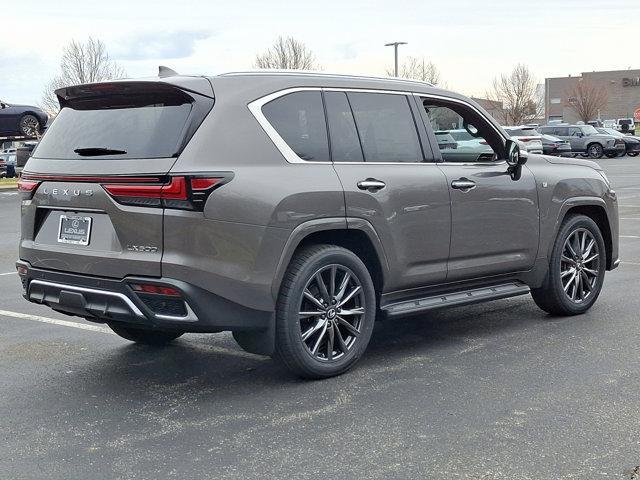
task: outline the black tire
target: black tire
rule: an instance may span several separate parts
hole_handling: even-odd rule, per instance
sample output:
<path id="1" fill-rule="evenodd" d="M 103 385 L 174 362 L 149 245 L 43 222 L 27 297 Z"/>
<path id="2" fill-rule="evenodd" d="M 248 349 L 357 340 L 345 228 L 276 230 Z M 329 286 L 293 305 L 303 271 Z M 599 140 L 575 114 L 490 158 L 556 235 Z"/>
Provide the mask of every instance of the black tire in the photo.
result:
<path id="1" fill-rule="evenodd" d="M 589 217 L 582 215 L 570 215 L 563 222 L 554 243 L 552 254 L 549 263 L 549 269 L 542 287 L 531 291 L 532 296 L 537 305 L 543 310 L 551 314 L 564 316 L 581 314 L 587 311 L 596 301 L 602 288 L 606 266 L 606 248 L 602 234 L 596 223 Z M 564 255 L 567 239 L 578 235 L 578 241 L 582 232 L 588 232 L 587 239 L 594 239 L 594 244 L 591 250 L 587 255 L 592 256 L 597 252 L 598 258 L 585 263 L 590 258 L 585 258 L 571 262 L 564 261 L 568 255 Z M 571 268 L 577 271 L 579 278 L 572 282 Z M 582 253 L 579 245 L 571 244 L 577 255 Z M 586 293 L 586 280 L 591 287 L 589 293 Z M 584 290 L 586 294 L 583 300 L 578 299 Z M 572 300 L 572 292 L 577 299 Z M 568 276 L 569 280 L 562 280 Z"/>
<path id="2" fill-rule="evenodd" d="M 628 152 L 627 155 L 631 157 L 635 157 L 640 153 L 638 152 Z"/>
<path id="3" fill-rule="evenodd" d="M 41 132 L 42 127 L 39 120 L 33 115 L 29 114 L 25 114 L 20 118 L 18 126 L 19 134 L 30 137 L 35 137 L 37 133 Z"/>
<path id="4" fill-rule="evenodd" d="M 288 267 L 278 296 L 276 316 L 276 348 L 275 355 L 286 367 L 297 375 L 305 378 L 320 379 L 342 374 L 353 366 L 364 353 L 372 334 L 376 313 L 376 295 L 370 273 L 360 258 L 346 248 L 330 245 L 315 245 L 303 249 L 295 254 Z M 325 291 L 320 290 L 320 280 L 325 284 Z M 302 311 L 317 314 L 301 316 Z M 350 314 L 345 314 L 345 305 Z M 313 297 L 313 302 L 305 291 Z M 351 326 L 346 326 L 345 321 Z"/>
<path id="5" fill-rule="evenodd" d="M 597 143 L 592 143 L 587 146 L 587 151 L 588 157 L 594 159 L 601 159 L 604 153 L 604 150 L 601 144 Z"/>
<path id="6" fill-rule="evenodd" d="M 109 324 L 109 327 L 119 336 L 125 339 L 138 343 L 148 345 L 155 345 L 155 346 L 168 344 L 183 334 L 183 332 L 167 331 L 160 331 L 136 328 L 114 324 Z"/>

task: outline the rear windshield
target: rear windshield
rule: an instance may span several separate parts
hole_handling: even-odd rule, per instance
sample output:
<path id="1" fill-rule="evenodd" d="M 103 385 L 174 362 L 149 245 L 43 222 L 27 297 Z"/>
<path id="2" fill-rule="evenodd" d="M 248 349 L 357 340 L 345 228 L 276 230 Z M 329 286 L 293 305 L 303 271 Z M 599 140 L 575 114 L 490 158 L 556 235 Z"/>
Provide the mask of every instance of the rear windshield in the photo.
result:
<path id="1" fill-rule="evenodd" d="M 621 125 L 630 125 L 632 124 L 632 120 L 630 119 L 621 119 L 617 122 Z"/>
<path id="2" fill-rule="evenodd" d="M 506 129 L 510 136 L 538 136 L 540 135 L 538 131 L 534 128 L 514 128 L 512 129 Z"/>
<path id="3" fill-rule="evenodd" d="M 185 93 L 176 89 L 171 91 L 153 92 L 142 92 L 96 96 L 67 101 L 37 147 L 34 156 L 55 159 L 123 159 L 172 157 L 179 153 L 194 103 L 193 99 Z"/>

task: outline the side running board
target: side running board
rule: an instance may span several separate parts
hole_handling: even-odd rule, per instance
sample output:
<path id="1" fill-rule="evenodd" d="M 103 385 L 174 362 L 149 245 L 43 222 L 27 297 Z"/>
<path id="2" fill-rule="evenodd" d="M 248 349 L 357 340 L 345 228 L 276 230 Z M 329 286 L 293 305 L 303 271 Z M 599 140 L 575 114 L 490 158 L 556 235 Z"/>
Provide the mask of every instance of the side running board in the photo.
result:
<path id="1" fill-rule="evenodd" d="M 438 308 L 465 305 L 487 301 L 507 298 L 526 294 L 530 292 L 529 286 L 519 282 L 512 282 L 504 284 L 451 292 L 420 298 L 392 303 L 382 307 L 381 310 L 386 313 L 388 317 L 406 315 Z"/>

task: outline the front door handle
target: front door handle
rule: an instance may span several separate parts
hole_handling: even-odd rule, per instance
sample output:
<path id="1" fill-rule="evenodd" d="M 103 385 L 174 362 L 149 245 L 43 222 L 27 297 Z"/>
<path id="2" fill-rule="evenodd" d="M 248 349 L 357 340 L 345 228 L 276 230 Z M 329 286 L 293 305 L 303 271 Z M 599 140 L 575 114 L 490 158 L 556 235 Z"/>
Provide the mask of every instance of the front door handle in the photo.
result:
<path id="1" fill-rule="evenodd" d="M 462 190 L 463 191 L 468 191 L 473 189 L 476 187 L 476 183 L 474 181 L 464 178 L 463 178 L 456 180 L 452 181 L 451 186 L 454 189 Z"/>
<path id="2" fill-rule="evenodd" d="M 381 189 L 385 188 L 386 184 L 385 182 L 378 180 L 374 178 L 368 178 L 358 182 L 357 187 L 362 190 L 367 190 L 371 192 L 374 192 Z"/>

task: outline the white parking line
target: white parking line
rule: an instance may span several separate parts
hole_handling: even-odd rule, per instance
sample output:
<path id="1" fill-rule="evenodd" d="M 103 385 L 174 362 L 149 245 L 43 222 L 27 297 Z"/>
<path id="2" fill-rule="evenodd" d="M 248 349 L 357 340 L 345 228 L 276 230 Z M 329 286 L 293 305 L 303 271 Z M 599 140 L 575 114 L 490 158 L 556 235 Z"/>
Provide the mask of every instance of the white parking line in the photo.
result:
<path id="1" fill-rule="evenodd" d="M 640 239 L 640 236 L 632 235 L 620 235 L 620 238 L 625 238 Z"/>
<path id="2" fill-rule="evenodd" d="M 41 316 L 33 315 L 10 311 L 0 310 L 0 316 L 4 316 L 17 318 L 35 321 L 62 326 L 75 328 L 110 334 L 115 334 L 109 328 L 102 326 L 92 325 L 50 318 Z"/>
<path id="3" fill-rule="evenodd" d="M 0 276 L 10 275 L 15 274 L 17 274 L 17 272 L 13 271 L 15 272 L 10 272 L 0 273 Z"/>
<path id="4" fill-rule="evenodd" d="M 61 326 L 86 330 L 113 335 L 115 334 L 111 329 L 105 326 L 100 326 L 62 320 L 10 311 L 0 310 L 0 317 L 4 316 L 34 321 Z M 270 359 L 268 357 L 249 353 L 242 350 L 235 350 L 206 344 L 196 341 L 195 343 L 198 347 L 221 354 L 261 361 Z"/>

